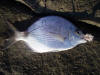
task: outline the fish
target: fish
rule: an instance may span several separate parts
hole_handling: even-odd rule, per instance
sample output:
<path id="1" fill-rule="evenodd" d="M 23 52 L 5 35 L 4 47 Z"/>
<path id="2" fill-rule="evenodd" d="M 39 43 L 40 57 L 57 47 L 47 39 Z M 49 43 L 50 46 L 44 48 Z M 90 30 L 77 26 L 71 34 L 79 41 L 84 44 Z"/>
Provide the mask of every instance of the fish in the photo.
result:
<path id="1" fill-rule="evenodd" d="M 28 27 L 26 31 L 20 32 L 17 30 L 16 30 L 14 38 L 14 41 L 24 41 L 27 46 L 34 52 L 39 53 L 54 52 L 64 51 L 67 50 L 71 49 L 80 44 L 85 43 L 89 40 L 90 41 L 94 40 L 93 39 L 93 36 L 89 34 L 87 34 L 85 35 L 81 30 L 77 30 L 79 29 L 72 23 L 68 20 L 62 17 L 58 16 L 47 16 L 43 17 L 34 22 L 33 24 Z M 13 29 L 15 29 L 14 26 Z"/>

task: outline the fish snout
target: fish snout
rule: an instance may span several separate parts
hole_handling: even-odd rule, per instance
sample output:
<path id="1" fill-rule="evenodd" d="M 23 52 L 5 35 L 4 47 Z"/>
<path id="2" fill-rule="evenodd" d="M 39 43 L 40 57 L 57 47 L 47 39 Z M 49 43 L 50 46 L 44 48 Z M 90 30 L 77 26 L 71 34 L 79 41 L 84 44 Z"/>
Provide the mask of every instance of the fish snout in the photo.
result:
<path id="1" fill-rule="evenodd" d="M 90 34 L 85 34 L 83 37 L 83 39 L 89 42 L 93 40 L 94 36 Z"/>

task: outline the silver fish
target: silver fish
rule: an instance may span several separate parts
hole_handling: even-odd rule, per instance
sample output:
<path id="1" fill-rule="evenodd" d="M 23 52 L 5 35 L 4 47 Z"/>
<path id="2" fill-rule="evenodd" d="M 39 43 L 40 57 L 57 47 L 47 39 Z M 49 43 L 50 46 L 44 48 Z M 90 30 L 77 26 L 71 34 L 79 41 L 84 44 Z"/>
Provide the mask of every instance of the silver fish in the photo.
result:
<path id="1" fill-rule="evenodd" d="M 18 41 L 22 40 L 23 41 L 30 47 L 28 48 L 31 48 L 33 52 L 41 53 L 50 52 L 56 52 L 61 51 L 68 50 L 82 43 L 86 43 L 87 42 L 89 38 L 92 38 L 88 41 L 92 41 L 93 37 L 92 35 L 88 34 L 86 36 L 81 32 L 83 31 L 78 31 L 80 33 L 77 33 L 77 30 L 78 28 L 73 24 L 69 21 L 61 17 L 57 16 L 45 16 L 47 17 L 43 17 L 38 20 L 31 25 L 27 30 L 26 32 L 19 32 L 17 31 L 16 33 L 15 40 Z M 86 38 L 89 36 L 89 37 L 87 40 Z M 27 32 L 27 36 L 26 34 Z"/>

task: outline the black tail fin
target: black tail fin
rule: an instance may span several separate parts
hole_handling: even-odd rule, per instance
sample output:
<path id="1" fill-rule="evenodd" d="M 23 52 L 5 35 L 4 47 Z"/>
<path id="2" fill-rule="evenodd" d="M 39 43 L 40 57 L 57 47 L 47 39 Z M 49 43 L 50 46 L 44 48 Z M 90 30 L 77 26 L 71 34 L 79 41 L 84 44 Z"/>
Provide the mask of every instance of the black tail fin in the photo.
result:
<path id="1" fill-rule="evenodd" d="M 9 39 L 5 40 L 4 45 L 5 46 L 1 49 L 4 50 L 5 50 L 9 48 L 14 44 L 17 42 L 15 40 L 11 38 L 12 39 Z"/>
<path id="2" fill-rule="evenodd" d="M 13 27 L 15 26 L 11 23 L 11 21 L 7 19 L 6 22 L 9 27 L 14 33 L 19 32 L 16 28 L 17 27 Z"/>
<path id="3" fill-rule="evenodd" d="M 3 16 L 5 15 L 0 16 L 3 18 L 8 28 L 10 28 L 14 33 L 14 35 L 9 38 L 7 38 L 9 39 L 5 41 L 4 45 L 5 46 L 1 49 L 4 50 L 10 47 L 16 42 L 15 38 L 15 34 L 19 32 L 16 28 L 17 27 L 13 27 L 15 26 L 11 23 L 12 22 Z"/>

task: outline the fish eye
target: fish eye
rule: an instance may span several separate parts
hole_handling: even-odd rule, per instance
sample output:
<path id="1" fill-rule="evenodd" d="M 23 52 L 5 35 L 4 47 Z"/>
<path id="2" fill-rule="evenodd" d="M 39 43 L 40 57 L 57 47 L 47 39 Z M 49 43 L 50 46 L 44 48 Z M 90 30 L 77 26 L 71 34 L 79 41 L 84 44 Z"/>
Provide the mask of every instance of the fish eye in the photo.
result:
<path id="1" fill-rule="evenodd" d="M 78 29 L 78 31 L 77 29 L 75 33 L 78 35 L 81 35 L 81 31 Z"/>
<path id="2" fill-rule="evenodd" d="M 75 32 L 78 34 L 80 34 L 80 31 Z"/>

